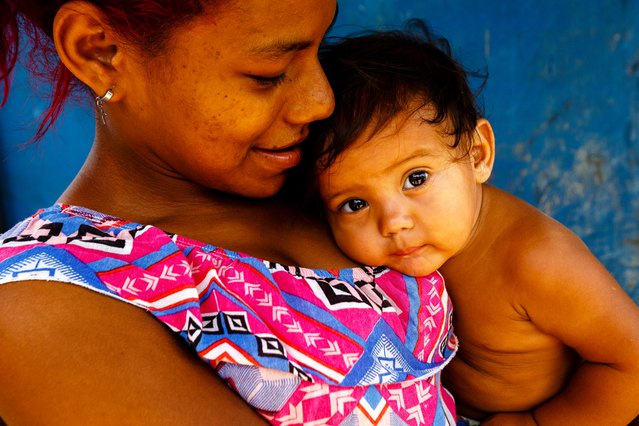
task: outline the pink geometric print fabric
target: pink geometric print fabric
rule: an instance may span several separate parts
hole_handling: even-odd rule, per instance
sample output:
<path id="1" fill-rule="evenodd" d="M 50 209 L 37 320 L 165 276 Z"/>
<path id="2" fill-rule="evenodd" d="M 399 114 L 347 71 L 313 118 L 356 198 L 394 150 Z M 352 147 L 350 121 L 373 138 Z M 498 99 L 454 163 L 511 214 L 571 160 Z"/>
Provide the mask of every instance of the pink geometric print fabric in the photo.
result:
<path id="1" fill-rule="evenodd" d="M 365 424 L 394 425 L 455 424 L 454 401 L 440 383 L 440 371 L 456 353 L 457 343 L 451 324 L 452 307 L 439 273 L 415 279 L 385 268 L 364 267 L 335 270 L 322 270 L 285 266 L 163 232 L 158 228 L 129 222 L 76 206 L 55 205 L 16 225 L 0 238 L 0 284 L 24 280 L 48 280 L 79 285 L 145 309 L 184 339 L 226 382 L 273 425 L 350 425 Z"/>

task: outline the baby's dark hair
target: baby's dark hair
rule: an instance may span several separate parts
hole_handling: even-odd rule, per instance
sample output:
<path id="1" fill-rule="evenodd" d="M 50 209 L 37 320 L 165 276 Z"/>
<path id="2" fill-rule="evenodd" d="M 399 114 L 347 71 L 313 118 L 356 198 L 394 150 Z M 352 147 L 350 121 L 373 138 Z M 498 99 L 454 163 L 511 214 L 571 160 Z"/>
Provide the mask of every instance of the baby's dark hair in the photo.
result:
<path id="1" fill-rule="evenodd" d="M 407 22 L 404 30 L 371 31 L 348 37 L 327 39 L 320 52 L 320 59 L 335 95 L 335 111 L 328 119 L 312 124 L 308 146 L 310 167 L 329 167 L 337 156 L 366 132 L 369 138 L 379 132 L 396 116 L 411 109 L 415 111 L 427 106 L 433 112 L 423 119 L 432 126 L 442 124 L 441 129 L 455 138 L 452 146 L 470 150 L 470 135 L 482 113 L 476 97 L 469 85 L 468 77 L 481 77 L 479 90 L 486 81 L 486 75 L 466 70 L 452 57 L 450 45 L 446 39 L 435 36 L 422 20 L 414 19 Z"/>

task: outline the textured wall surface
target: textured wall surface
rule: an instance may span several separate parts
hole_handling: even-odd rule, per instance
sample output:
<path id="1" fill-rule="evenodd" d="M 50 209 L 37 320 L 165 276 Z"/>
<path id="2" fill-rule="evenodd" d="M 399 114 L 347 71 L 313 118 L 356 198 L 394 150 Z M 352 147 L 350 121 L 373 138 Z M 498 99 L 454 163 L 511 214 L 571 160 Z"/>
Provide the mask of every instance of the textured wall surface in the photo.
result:
<path id="1" fill-rule="evenodd" d="M 635 300 L 639 302 L 639 72 L 639 0 L 519 0 L 512 2 L 497 0 L 479 2 L 468 0 L 341 0 L 339 17 L 333 32 L 340 35 L 375 26 L 396 26 L 413 17 L 423 17 L 440 34 L 450 39 L 457 57 L 470 69 L 488 69 L 489 79 L 482 96 L 487 116 L 493 125 L 497 139 L 497 162 L 492 183 L 521 197 L 562 222 L 579 234 Z M 88 150 L 93 131 L 90 105 L 69 105 L 60 123 L 37 148 L 17 149 L 33 132 L 32 123 L 45 106 L 34 94 L 23 72 L 19 72 L 9 105 L 0 112 L 0 189 L 5 227 L 42 206 L 51 204 L 71 179 Z"/>

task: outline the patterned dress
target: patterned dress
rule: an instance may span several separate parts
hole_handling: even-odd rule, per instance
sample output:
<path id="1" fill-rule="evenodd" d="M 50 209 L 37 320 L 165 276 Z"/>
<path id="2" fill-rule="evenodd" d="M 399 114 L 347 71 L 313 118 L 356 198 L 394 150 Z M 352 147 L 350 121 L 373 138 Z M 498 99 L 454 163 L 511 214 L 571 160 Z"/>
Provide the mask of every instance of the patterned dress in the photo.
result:
<path id="1" fill-rule="evenodd" d="M 452 308 L 441 276 L 437 273 L 416 279 L 385 268 L 364 267 L 333 270 L 322 270 L 285 266 L 167 233 L 155 227 L 137 224 L 76 206 L 56 204 L 19 223 L 0 238 L 0 284 L 25 280 L 55 281 L 78 285 L 145 309 L 191 345 L 233 389 L 273 425 L 343 425 L 382 424 L 387 425 L 456 424 L 453 399 L 440 383 L 440 372 L 458 350 L 451 324 Z"/>

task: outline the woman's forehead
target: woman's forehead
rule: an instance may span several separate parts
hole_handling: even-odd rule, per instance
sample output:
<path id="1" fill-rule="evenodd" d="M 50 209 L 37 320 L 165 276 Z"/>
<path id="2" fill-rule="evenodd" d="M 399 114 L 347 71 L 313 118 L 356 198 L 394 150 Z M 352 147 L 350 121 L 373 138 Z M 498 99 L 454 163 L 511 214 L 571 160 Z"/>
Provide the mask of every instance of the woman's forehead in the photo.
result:
<path id="1" fill-rule="evenodd" d="M 186 36 L 182 41 L 189 44 L 191 37 L 203 40 L 210 45 L 225 46 L 235 49 L 240 49 L 248 54 L 274 60 L 291 52 L 305 49 L 318 43 L 334 20 L 336 9 L 336 0 L 243 0 L 228 2 L 210 9 L 185 26 L 183 30 Z"/>
<path id="2" fill-rule="evenodd" d="M 328 15 L 329 20 L 328 25 L 332 24 L 336 16 L 337 10 L 337 0 L 244 0 L 237 1 L 225 2 L 217 7 L 213 7 L 202 15 L 214 23 L 219 22 L 226 18 L 234 22 L 235 28 L 239 31 L 248 29 L 259 34 L 263 33 L 265 29 L 273 29 L 273 26 L 284 33 L 295 27 L 307 27 L 312 23 L 324 21 Z"/>

